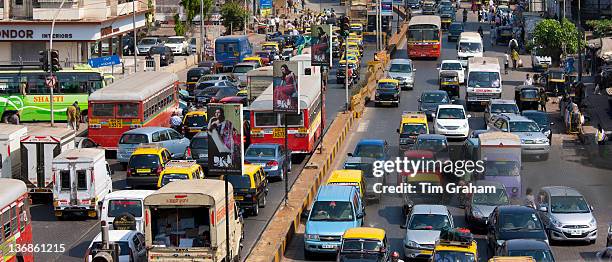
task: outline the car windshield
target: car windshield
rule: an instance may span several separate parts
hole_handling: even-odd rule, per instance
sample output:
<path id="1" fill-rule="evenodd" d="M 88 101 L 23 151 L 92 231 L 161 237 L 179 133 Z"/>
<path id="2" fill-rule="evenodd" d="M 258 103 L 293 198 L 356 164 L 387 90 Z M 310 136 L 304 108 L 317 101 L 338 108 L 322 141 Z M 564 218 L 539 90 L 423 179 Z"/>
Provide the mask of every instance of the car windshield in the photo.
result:
<path id="1" fill-rule="evenodd" d="M 155 39 L 149 38 L 145 38 L 140 41 L 140 44 L 149 45 L 151 45 L 157 43 L 157 40 Z"/>
<path id="2" fill-rule="evenodd" d="M 505 190 L 501 188 L 497 188 L 494 192 L 490 193 L 475 193 L 473 196 L 473 204 L 478 205 L 496 206 L 501 205 L 508 205 L 509 203 L 509 199 L 507 194 Z"/>
<path id="3" fill-rule="evenodd" d="M 519 162 L 513 161 L 485 161 L 485 176 L 520 176 L 520 167 Z"/>
<path id="4" fill-rule="evenodd" d="M 344 251 L 362 251 L 379 252 L 383 246 L 383 242 L 374 240 L 356 239 L 345 239 L 342 244 L 341 250 Z"/>
<path id="5" fill-rule="evenodd" d="M 196 38 L 191 38 L 189 43 L 192 45 L 195 45 L 197 42 Z"/>
<path id="6" fill-rule="evenodd" d="M 396 89 L 398 86 L 394 83 L 378 83 L 377 88 L 378 89 Z"/>
<path id="7" fill-rule="evenodd" d="M 515 114 L 519 112 L 519 110 L 516 104 L 497 104 L 493 103 L 491 106 L 491 113 L 515 113 Z"/>
<path id="8" fill-rule="evenodd" d="M 129 242 L 125 241 L 113 241 L 113 243 L 115 243 L 119 245 L 119 250 L 120 248 L 119 255 L 122 256 L 126 256 L 130 255 L 130 251 Z M 91 247 L 90 250 L 90 251 L 99 250 L 103 248 L 102 242 L 94 242 Z M 92 254 L 94 253 L 93 251 Z"/>
<path id="9" fill-rule="evenodd" d="M 162 178 L 161 186 L 163 186 L 171 182 L 176 181 L 182 180 L 186 180 L 188 179 L 188 175 L 186 174 L 164 174 Z"/>
<path id="10" fill-rule="evenodd" d="M 245 175 L 228 175 L 227 178 L 228 182 L 230 182 L 235 189 L 249 189 L 251 186 L 250 180 L 249 176 Z"/>
<path id="11" fill-rule="evenodd" d="M 384 153 L 383 151 L 383 147 L 379 145 L 359 145 L 355 150 L 354 156 L 357 157 L 367 157 L 379 159 L 383 157 Z"/>
<path id="12" fill-rule="evenodd" d="M 452 62 L 454 63 L 443 63 L 441 67 L 442 70 L 461 70 L 463 69 L 461 63 L 456 63 Z"/>
<path id="13" fill-rule="evenodd" d="M 453 6 L 444 5 L 440 7 L 440 12 L 445 12 L 454 11 L 452 7 Z"/>
<path id="14" fill-rule="evenodd" d="M 468 52 L 473 53 L 478 52 L 482 52 L 482 45 L 481 43 L 473 42 L 460 42 L 459 45 L 459 52 Z"/>
<path id="15" fill-rule="evenodd" d="M 581 196 L 551 196 L 551 213 L 590 213 L 590 209 L 585 199 Z"/>
<path id="16" fill-rule="evenodd" d="M 180 38 L 168 38 L 166 42 L 167 43 L 173 44 L 184 43 L 182 42 L 186 39 Z"/>
<path id="17" fill-rule="evenodd" d="M 543 51 L 545 51 L 541 48 L 536 47 L 532 49 L 532 52 L 534 56 L 543 56 L 545 55 Z"/>
<path id="18" fill-rule="evenodd" d="M 189 127 L 202 127 L 207 126 L 207 121 L 206 116 L 202 115 L 193 115 L 189 116 L 186 116 L 185 123 L 186 126 Z"/>
<path id="19" fill-rule="evenodd" d="M 251 70 L 253 70 L 254 66 L 250 65 L 236 65 L 233 70 L 233 73 L 246 73 Z"/>
<path id="20" fill-rule="evenodd" d="M 159 156 L 152 154 L 141 154 L 137 155 L 132 155 L 129 161 L 129 167 L 139 167 L 156 168 L 160 165 L 160 161 Z"/>
<path id="21" fill-rule="evenodd" d="M 423 95 L 421 97 L 421 102 L 426 103 L 448 103 L 448 95 L 445 94 L 447 93 L 423 93 Z"/>
<path id="22" fill-rule="evenodd" d="M 532 121 L 526 122 L 528 121 L 511 121 L 510 124 L 510 132 L 540 132 L 540 129 L 536 123 Z"/>
<path id="23" fill-rule="evenodd" d="M 108 207 L 108 217 L 115 217 L 123 214 L 128 213 L 136 217 L 142 217 L 142 201 L 138 199 L 121 199 L 119 200 L 109 200 Z"/>
<path id="24" fill-rule="evenodd" d="M 193 137 L 191 141 L 190 147 L 194 149 L 208 149 L 208 141 L 207 137 Z"/>
<path id="25" fill-rule="evenodd" d="M 247 157 L 275 157 L 276 148 L 273 148 L 255 147 L 251 147 L 247 149 L 246 154 Z"/>
<path id="26" fill-rule="evenodd" d="M 402 127 L 402 134 L 411 135 L 425 134 L 427 133 L 427 129 L 425 125 L 426 124 L 420 124 L 404 123 Z"/>
<path id="27" fill-rule="evenodd" d="M 219 87 L 210 87 L 201 91 L 198 95 L 203 96 L 213 96 L 217 94 L 221 88 Z"/>
<path id="28" fill-rule="evenodd" d="M 352 221 L 354 216 L 353 213 L 353 208 L 350 202 L 346 201 L 317 201 L 313 206 L 310 216 L 309 221 Z"/>
<path id="29" fill-rule="evenodd" d="M 546 114 L 540 113 L 523 113 L 523 117 L 524 116 L 536 122 L 538 125 L 543 126 L 547 126 L 549 125 L 548 116 L 547 118 Z"/>
<path id="30" fill-rule="evenodd" d="M 533 99 L 538 98 L 538 91 L 533 89 L 526 89 L 521 91 L 521 98 Z"/>
<path id="31" fill-rule="evenodd" d="M 390 68 L 389 71 L 390 72 L 405 73 L 409 73 L 412 71 L 412 67 L 411 64 L 403 63 L 393 63 Z"/>
<path id="32" fill-rule="evenodd" d="M 437 118 L 438 119 L 465 119 L 465 117 L 464 110 L 460 108 L 444 108 L 439 110 Z"/>
<path id="33" fill-rule="evenodd" d="M 510 250 L 509 252 L 508 250 L 508 255 L 513 257 L 516 256 L 526 256 L 534 258 L 535 261 L 540 262 L 554 262 L 553 256 L 552 253 L 548 250 Z"/>
<path id="34" fill-rule="evenodd" d="M 501 226 L 501 231 L 523 231 L 542 230 L 542 226 L 540 222 L 536 213 L 530 212 L 510 212 L 501 214 L 501 218 L 499 222 Z"/>
<path id="35" fill-rule="evenodd" d="M 148 138 L 148 136 L 144 134 L 123 134 L 121 138 L 119 143 L 122 144 L 136 144 L 149 143 Z"/>
<path id="36" fill-rule="evenodd" d="M 410 220 L 408 228 L 410 230 L 440 230 L 450 227 L 450 222 L 448 216 L 444 215 L 432 214 L 414 214 Z"/>
<path id="37" fill-rule="evenodd" d="M 418 139 L 417 143 L 416 144 L 416 149 L 419 150 L 427 150 L 435 152 L 441 152 L 448 151 L 448 146 L 446 141 L 441 139 Z"/>
<path id="38" fill-rule="evenodd" d="M 471 87 L 488 87 L 499 88 L 501 85 L 500 80 L 500 76 L 498 72 L 479 72 L 475 71 L 477 72 L 470 72 L 468 78 L 468 86 Z"/>
<path id="39" fill-rule="evenodd" d="M 475 262 L 476 260 L 475 255 L 471 253 L 462 252 L 456 251 L 436 251 L 433 260 L 435 262 Z"/>

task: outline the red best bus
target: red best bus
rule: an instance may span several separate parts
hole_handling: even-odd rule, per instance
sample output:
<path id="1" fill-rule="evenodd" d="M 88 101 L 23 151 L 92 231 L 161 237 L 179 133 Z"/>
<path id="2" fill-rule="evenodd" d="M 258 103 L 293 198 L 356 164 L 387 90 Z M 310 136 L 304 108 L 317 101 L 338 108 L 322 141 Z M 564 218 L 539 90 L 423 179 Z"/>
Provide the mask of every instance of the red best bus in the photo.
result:
<path id="1" fill-rule="evenodd" d="M 441 35 L 441 20 L 439 16 L 433 15 L 420 15 L 418 16 L 413 16 L 409 23 L 407 44 L 408 42 L 408 54 L 410 58 L 417 58 L 421 57 L 434 58 L 439 58 L 440 56 L 442 46 Z"/>
<path id="2" fill-rule="evenodd" d="M 0 237 L 1 241 L 0 251 L 2 256 L 3 261 L 34 261 L 33 253 L 36 252 L 33 245 L 31 220 L 30 216 L 28 190 L 24 182 L 16 179 L 0 178 L 0 210 L 2 225 Z M 58 244 L 54 245 L 42 245 L 38 247 L 38 252 L 64 252 L 64 247 Z"/>
<path id="3" fill-rule="evenodd" d="M 314 151 L 317 142 L 321 135 L 321 122 L 325 121 L 324 112 L 324 104 L 321 103 L 321 78 L 320 66 L 310 66 L 310 54 L 296 56 L 291 59 L 300 63 L 300 72 L 296 72 L 298 79 L 300 102 L 300 114 L 288 114 L 287 119 L 288 147 L 292 153 L 310 153 Z M 259 97 L 252 102 L 248 109 L 250 112 L 250 129 L 251 144 L 258 143 L 267 143 L 284 144 L 285 127 L 285 119 L 282 113 L 276 113 L 272 111 L 273 97 L 273 84 L 270 84 Z M 310 69 L 310 74 L 305 74 L 304 71 Z"/>
<path id="4" fill-rule="evenodd" d="M 116 150 L 120 138 L 123 133 L 131 129 L 152 126 L 161 126 L 168 127 L 171 114 L 178 111 L 179 106 L 177 94 L 178 86 L 178 78 L 174 73 L 158 72 L 140 72 L 131 75 L 93 93 L 89 97 L 89 109 L 88 113 L 89 123 L 88 137 L 105 149 Z"/>

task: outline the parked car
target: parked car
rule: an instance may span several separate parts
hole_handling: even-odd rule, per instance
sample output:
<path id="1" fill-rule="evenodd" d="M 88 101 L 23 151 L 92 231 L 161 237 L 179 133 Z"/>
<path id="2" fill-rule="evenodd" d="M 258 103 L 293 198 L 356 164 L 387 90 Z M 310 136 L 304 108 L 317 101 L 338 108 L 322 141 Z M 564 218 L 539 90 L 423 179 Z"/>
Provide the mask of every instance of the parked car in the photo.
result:
<path id="1" fill-rule="evenodd" d="M 435 133 L 444 135 L 451 138 L 459 138 L 464 139 L 468 137 L 469 131 L 469 123 L 468 119 L 472 116 L 470 114 L 466 115 L 465 108 L 461 105 L 439 105 L 437 111 L 436 116 L 434 121 L 435 125 Z"/>
<path id="2" fill-rule="evenodd" d="M 420 97 L 418 100 L 419 105 L 418 106 L 419 111 L 424 112 L 428 119 L 434 119 L 437 109 L 439 105 L 451 104 L 452 101 L 447 92 L 442 90 L 428 90 L 422 92 Z"/>
<path id="3" fill-rule="evenodd" d="M 139 40 L 137 46 L 137 50 L 139 55 L 147 55 L 151 47 L 156 46 L 162 44 L 162 42 L 160 38 L 156 37 L 146 37 Z"/>
<path id="4" fill-rule="evenodd" d="M 189 41 L 189 52 L 192 53 L 196 53 L 197 51 L 197 39 L 195 38 L 190 38 Z"/>
<path id="5" fill-rule="evenodd" d="M 218 102 L 226 97 L 234 96 L 239 90 L 239 89 L 233 86 L 213 86 L 200 90 L 196 90 L 195 95 L 195 99 L 196 103 L 205 105 L 209 103 L 214 103 Z"/>
<path id="6" fill-rule="evenodd" d="M 110 230 L 108 236 L 109 243 L 118 244 L 119 246 L 119 262 L 143 262 L 147 261 L 147 251 L 145 245 L 145 238 L 143 234 L 137 231 L 125 230 Z M 86 252 L 85 258 L 87 262 L 92 262 L 94 257 L 102 248 L 102 233 L 99 233 L 90 244 Z"/>
<path id="7" fill-rule="evenodd" d="M 551 241 L 585 241 L 594 244 L 597 238 L 597 222 L 592 212 L 593 208 L 586 200 L 583 195 L 573 188 L 565 186 L 549 186 L 541 188 L 537 198 L 538 212 L 543 222 L 545 228 Z"/>
<path id="8" fill-rule="evenodd" d="M 493 117 L 488 126 L 489 130 L 508 132 L 518 135 L 521 139 L 522 152 L 524 155 L 537 156 L 543 160 L 547 160 L 550 150 L 550 142 L 546 136 L 542 133 L 540 128 L 534 121 L 522 116 L 514 114 L 501 114 Z"/>
<path id="9" fill-rule="evenodd" d="M 166 46 L 162 45 L 156 45 L 158 46 L 153 46 L 149 49 L 148 54 L 147 53 L 148 58 L 152 58 L 155 55 L 160 55 L 160 66 L 166 66 L 172 63 L 174 63 L 174 55 L 172 49 Z"/>
<path id="10" fill-rule="evenodd" d="M 534 209 L 525 206 L 511 205 L 507 205 L 505 206 L 497 206 L 488 218 L 487 231 L 487 236 L 489 248 L 493 252 L 503 245 L 505 241 L 513 239 L 532 239 L 544 241 L 548 243 L 548 239 L 543 225 L 538 215 Z"/>
<path id="11" fill-rule="evenodd" d="M 488 222 L 488 218 L 496 206 L 506 205 L 510 204 L 509 196 L 504 185 L 498 182 L 481 180 L 478 180 L 471 184 L 477 187 L 484 186 L 495 188 L 494 192 L 490 193 L 486 192 L 477 192 L 468 194 L 465 203 L 465 218 L 467 225 L 474 229 L 486 228 Z"/>
<path id="12" fill-rule="evenodd" d="M 539 127 L 540 127 L 542 132 L 549 140 L 549 145 L 552 141 L 552 132 L 551 127 L 555 123 L 551 121 L 550 120 L 547 113 L 543 111 L 535 110 L 525 110 L 521 112 L 521 115 L 536 122 Z"/>
<path id="13" fill-rule="evenodd" d="M 502 245 L 495 253 L 496 256 L 519 257 L 523 257 L 525 256 L 534 258 L 538 262 L 554 262 L 555 260 L 552 251 L 547 243 L 541 240 L 525 239 L 514 239 L 505 241 Z"/>
<path id="14" fill-rule="evenodd" d="M 190 53 L 190 49 L 189 44 L 186 38 L 182 36 L 174 36 L 172 37 L 168 37 L 164 45 L 171 48 L 173 52 L 173 54 L 178 55 L 187 55 Z"/>
<path id="15" fill-rule="evenodd" d="M 414 205 L 404 224 L 401 227 L 406 229 L 406 231 L 403 243 L 404 249 L 404 254 L 407 258 L 412 259 L 430 258 L 437 240 L 439 240 L 441 231 L 445 228 L 454 228 L 454 223 L 453 218 L 446 206 L 442 205 Z"/>
<path id="16" fill-rule="evenodd" d="M 183 158 L 186 149 L 190 141 L 172 128 L 162 127 L 144 127 L 130 130 L 123 133 L 119 141 L 117 153 L 117 160 L 121 163 L 127 163 L 134 150 L 142 144 L 147 144 L 151 143 L 160 145 L 160 146 L 168 149 L 172 158 Z"/>
<path id="17" fill-rule="evenodd" d="M 244 161 L 248 164 L 258 165 L 263 167 L 266 175 L 269 179 L 273 178 L 281 181 L 285 179 L 286 175 L 283 168 L 286 164 L 289 172 L 291 168 L 291 153 L 286 151 L 283 145 L 267 143 L 262 143 L 260 144 L 251 144 L 246 151 Z"/>

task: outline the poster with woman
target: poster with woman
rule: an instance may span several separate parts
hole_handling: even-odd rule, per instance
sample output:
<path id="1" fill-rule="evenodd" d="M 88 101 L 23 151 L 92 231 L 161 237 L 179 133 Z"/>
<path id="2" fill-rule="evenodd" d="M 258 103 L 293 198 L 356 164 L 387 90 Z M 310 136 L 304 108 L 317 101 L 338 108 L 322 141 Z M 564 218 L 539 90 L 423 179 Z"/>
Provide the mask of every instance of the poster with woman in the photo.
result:
<path id="1" fill-rule="evenodd" d="M 327 24 L 321 25 L 313 25 L 311 29 L 312 34 L 311 43 L 312 43 L 311 50 L 311 64 L 314 66 L 330 66 L 331 48 L 331 25 Z"/>
<path id="2" fill-rule="evenodd" d="M 299 101 L 298 78 L 298 61 L 281 61 L 275 60 L 273 66 L 273 110 L 277 112 L 298 113 L 299 111 Z"/>
<path id="3" fill-rule="evenodd" d="M 243 129 L 242 121 L 243 117 L 241 104 L 208 104 L 207 109 L 209 119 L 208 130 L 208 154 L 209 174 L 215 176 L 221 175 L 229 173 L 242 174 L 242 166 L 243 146 L 242 139 Z"/>

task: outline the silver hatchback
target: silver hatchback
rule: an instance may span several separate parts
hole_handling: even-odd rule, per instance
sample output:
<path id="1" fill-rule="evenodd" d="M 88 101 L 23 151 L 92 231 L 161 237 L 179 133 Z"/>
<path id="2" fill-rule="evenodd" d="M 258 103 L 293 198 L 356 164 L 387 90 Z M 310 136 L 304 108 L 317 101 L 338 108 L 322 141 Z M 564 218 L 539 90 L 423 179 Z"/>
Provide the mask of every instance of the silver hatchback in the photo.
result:
<path id="1" fill-rule="evenodd" d="M 183 135 L 171 128 L 163 127 L 144 127 L 142 128 L 132 129 L 122 134 L 118 145 L 117 156 L 118 161 L 123 164 L 127 164 L 134 150 L 142 144 L 154 143 L 159 144 L 170 152 L 172 159 L 181 159 L 185 157 L 186 150 L 189 145 L 189 139 L 185 138 Z"/>
<path id="2" fill-rule="evenodd" d="M 487 127 L 488 130 L 492 130 L 504 132 L 509 132 L 517 135 L 521 138 L 522 155 L 537 156 L 544 160 L 548 159 L 549 152 L 551 147 L 547 136 L 543 134 L 536 122 L 520 115 L 512 114 L 499 114 L 492 117 Z"/>
<path id="3" fill-rule="evenodd" d="M 408 89 L 412 90 L 414 87 L 414 74 L 415 70 L 413 66 L 412 60 L 408 59 L 392 59 L 390 65 L 388 72 L 388 77 L 398 80 L 400 82 L 400 86 L 403 91 Z"/>
<path id="4" fill-rule="evenodd" d="M 536 197 L 536 201 L 538 206 L 538 212 L 543 222 L 548 235 L 551 240 L 562 241 L 586 241 L 593 245 L 597 238 L 597 222 L 592 212 L 593 210 L 592 206 L 588 204 L 583 195 L 573 188 L 564 186 L 549 186 L 541 188 L 539 193 Z"/>

